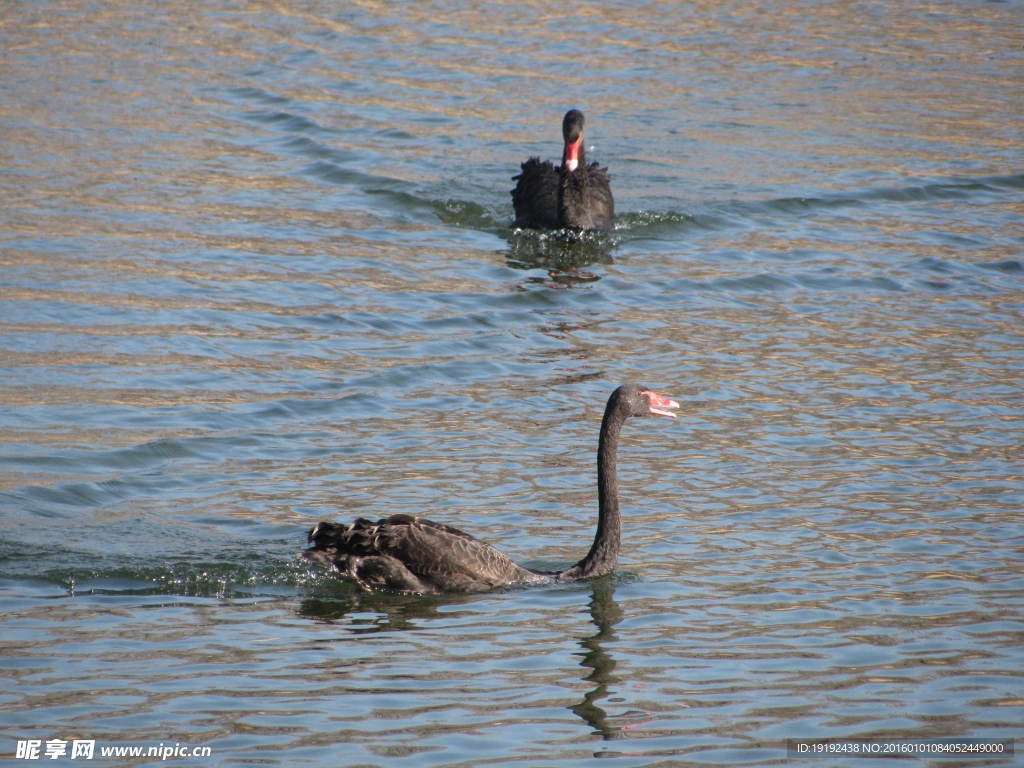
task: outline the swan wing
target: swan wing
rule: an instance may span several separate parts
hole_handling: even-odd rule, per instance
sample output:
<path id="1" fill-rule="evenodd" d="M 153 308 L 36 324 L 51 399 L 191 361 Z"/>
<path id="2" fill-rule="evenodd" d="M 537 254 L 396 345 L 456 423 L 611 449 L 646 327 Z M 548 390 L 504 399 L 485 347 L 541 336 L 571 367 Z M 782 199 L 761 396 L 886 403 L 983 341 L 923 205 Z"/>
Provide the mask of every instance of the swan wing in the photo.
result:
<path id="1" fill-rule="evenodd" d="M 555 229 L 559 227 L 558 210 L 558 198 L 559 172 L 553 164 L 535 157 L 521 164 L 521 173 L 513 178 L 517 183 L 515 188 L 511 191 L 516 218 L 514 226 L 537 229 Z"/>
<path id="2" fill-rule="evenodd" d="M 340 570 L 352 570 L 349 558 L 385 558 L 396 561 L 426 586 L 440 592 L 458 592 L 485 591 L 500 586 L 536 581 L 540 577 L 515 563 L 495 548 L 456 528 L 432 521 L 407 515 L 394 515 L 374 522 L 362 517 L 350 525 L 319 523 L 309 535 L 316 554 L 308 555 L 309 559 L 322 560 L 321 552 L 327 555 Z"/>

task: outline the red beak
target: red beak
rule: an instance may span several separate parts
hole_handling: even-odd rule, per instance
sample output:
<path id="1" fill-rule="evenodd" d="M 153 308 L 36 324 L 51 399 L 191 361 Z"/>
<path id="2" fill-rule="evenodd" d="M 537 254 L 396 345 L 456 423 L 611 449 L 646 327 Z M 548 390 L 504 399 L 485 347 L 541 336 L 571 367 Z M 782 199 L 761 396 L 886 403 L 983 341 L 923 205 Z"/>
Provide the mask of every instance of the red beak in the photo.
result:
<path id="1" fill-rule="evenodd" d="M 579 162 L 578 157 L 580 148 L 582 143 L 582 136 L 575 141 L 566 142 L 565 147 L 565 155 L 564 166 L 570 172 L 577 169 Z"/>
<path id="2" fill-rule="evenodd" d="M 649 410 L 651 414 L 673 418 L 677 417 L 673 410 L 680 408 L 679 403 L 669 398 L 663 397 L 649 390 L 642 393 L 648 397 L 649 405 Z"/>

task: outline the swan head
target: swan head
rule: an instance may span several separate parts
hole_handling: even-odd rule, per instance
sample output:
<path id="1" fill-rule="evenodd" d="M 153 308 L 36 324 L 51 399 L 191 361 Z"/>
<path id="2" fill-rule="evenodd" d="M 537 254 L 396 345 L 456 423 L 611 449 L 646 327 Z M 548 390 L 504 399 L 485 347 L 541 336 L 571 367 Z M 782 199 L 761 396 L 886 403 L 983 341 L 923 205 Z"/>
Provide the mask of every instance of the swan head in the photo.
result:
<path id="1" fill-rule="evenodd" d="M 583 128 L 585 120 L 583 113 L 575 109 L 571 109 L 564 116 L 562 129 L 565 146 L 563 156 L 563 167 L 570 172 L 575 171 L 579 165 L 583 142 Z"/>
<path id="2" fill-rule="evenodd" d="M 621 407 L 625 407 L 628 415 L 633 416 L 646 416 L 651 415 L 672 418 L 676 417 L 675 410 L 680 407 L 678 402 L 670 398 L 658 394 L 645 386 L 640 384 L 631 383 L 620 386 L 613 395 L 618 401 Z"/>

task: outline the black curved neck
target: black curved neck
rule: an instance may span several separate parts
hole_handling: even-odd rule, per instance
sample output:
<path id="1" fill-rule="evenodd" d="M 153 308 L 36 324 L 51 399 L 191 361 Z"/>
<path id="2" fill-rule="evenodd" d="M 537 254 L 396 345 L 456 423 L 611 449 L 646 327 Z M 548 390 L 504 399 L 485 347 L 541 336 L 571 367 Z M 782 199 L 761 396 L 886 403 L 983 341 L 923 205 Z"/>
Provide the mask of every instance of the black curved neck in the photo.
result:
<path id="1" fill-rule="evenodd" d="M 618 398 L 614 397 L 608 401 L 602 422 L 597 457 L 599 511 L 597 529 L 591 549 L 583 559 L 562 574 L 566 577 L 583 578 L 599 576 L 611 572 L 617 561 L 621 539 L 621 520 L 619 511 L 617 477 L 617 450 L 621 428 L 628 414 L 620 407 Z"/>

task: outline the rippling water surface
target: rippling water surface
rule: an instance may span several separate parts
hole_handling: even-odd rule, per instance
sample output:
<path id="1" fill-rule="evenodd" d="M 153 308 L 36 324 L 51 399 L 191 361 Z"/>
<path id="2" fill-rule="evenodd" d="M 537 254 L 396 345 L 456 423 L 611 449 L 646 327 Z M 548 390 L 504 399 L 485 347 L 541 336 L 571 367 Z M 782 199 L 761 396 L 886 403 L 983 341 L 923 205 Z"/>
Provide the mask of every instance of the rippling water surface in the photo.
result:
<path id="1" fill-rule="evenodd" d="M 787 739 L 1019 738 L 1024 717 L 1022 606 L 1024 187 L 1020 2 L 535 3 L 193 3 L 7 3 L 0 12 L 0 254 L 0 609 L 3 615 L 0 755 L 13 761 L 18 740 L 95 740 L 95 764 L 147 765 L 145 758 L 100 758 L 101 745 L 207 745 L 212 756 L 164 760 L 164 765 L 554 766 L 781 765 Z M 564 567 L 589 546 L 595 518 L 593 455 L 604 398 L 621 381 L 638 380 L 683 402 L 680 419 L 629 422 L 620 454 L 626 545 L 616 573 L 588 584 L 450 598 L 365 594 L 294 559 L 314 521 L 413 511 L 467 529 L 535 567 Z M 572 105 L 587 112 L 589 155 L 610 167 L 619 215 L 614 233 L 579 241 L 511 229 L 510 178 L 526 156 L 558 157 L 560 115 Z M 943 765 L 1024 765 L 1020 756 L 942 761 Z M 885 761 L 839 756 L 821 764 L 869 766 Z"/>

